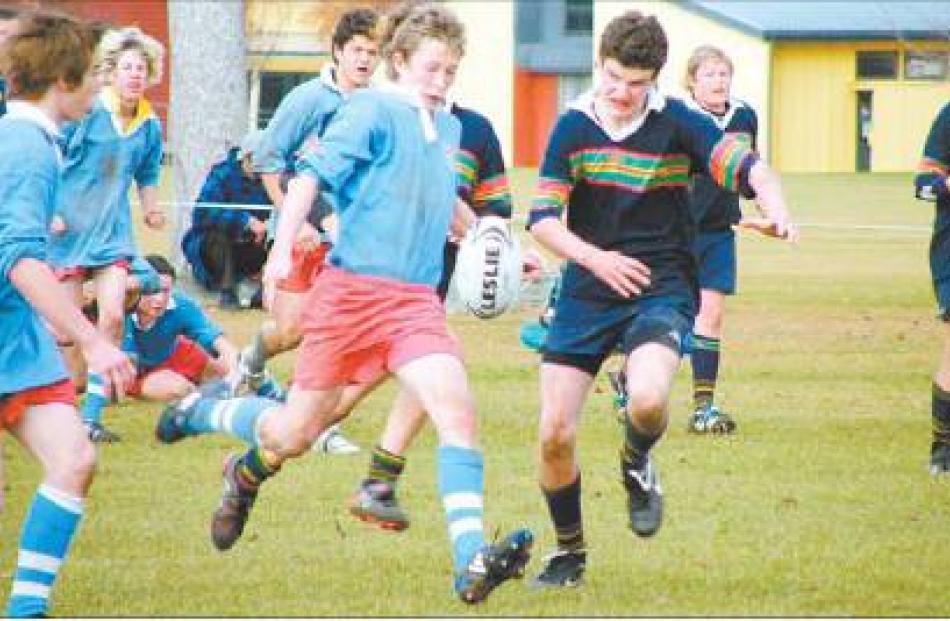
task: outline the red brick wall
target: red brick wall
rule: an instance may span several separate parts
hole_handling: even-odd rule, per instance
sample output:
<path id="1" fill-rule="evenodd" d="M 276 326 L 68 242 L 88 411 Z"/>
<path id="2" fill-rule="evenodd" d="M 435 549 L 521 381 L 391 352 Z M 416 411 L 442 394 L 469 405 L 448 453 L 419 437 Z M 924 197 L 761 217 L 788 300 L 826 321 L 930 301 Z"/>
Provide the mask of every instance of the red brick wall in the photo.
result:
<path id="1" fill-rule="evenodd" d="M 115 26 L 137 26 L 150 35 L 162 42 L 166 49 L 162 82 L 148 90 L 147 96 L 161 119 L 166 142 L 169 138 L 167 120 L 170 77 L 170 55 L 168 25 L 167 0 L 44 0 L 40 5 L 73 14 L 88 19 L 103 20 Z"/>

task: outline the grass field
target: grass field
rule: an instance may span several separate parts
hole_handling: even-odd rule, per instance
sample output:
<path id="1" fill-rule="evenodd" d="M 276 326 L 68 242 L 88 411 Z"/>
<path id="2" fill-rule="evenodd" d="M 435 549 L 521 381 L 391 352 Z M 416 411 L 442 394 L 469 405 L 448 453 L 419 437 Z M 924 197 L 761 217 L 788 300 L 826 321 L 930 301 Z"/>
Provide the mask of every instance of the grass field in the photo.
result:
<path id="1" fill-rule="evenodd" d="M 243 539 L 229 554 L 216 553 L 209 540 L 209 519 L 219 497 L 221 459 L 236 443 L 222 437 L 206 437 L 165 448 L 151 437 L 158 405 L 134 403 L 107 411 L 107 422 L 124 435 L 123 443 L 104 447 L 85 522 L 54 594 L 54 614 L 92 616 L 431 616 L 774 615 L 947 616 L 946 551 L 950 482 L 932 480 L 925 470 L 929 437 L 929 379 L 945 330 L 935 321 L 926 258 L 931 207 L 913 200 L 910 176 L 792 175 L 785 180 L 795 219 L 808 224 L 911 225 L 918 228 L 862 229 L 806 226 L 798 248 L 744 235 L 740 242 L 740 296 L 730 299 L 719 398 L 740 422 L 736 437 L 695 437 L 684 431 L 690 396 L 689 365 L 684 363 L 674 391 L 670 432 L 655 450 L 666 494 L 666 522 L 654 540 L 639 540 L 628 531 L 616 462 L 620 437 L 605 379 L 588 401 L 580 436 L 589 563 L 586 586 L 566 592 L 534 594 L 518 583 L 506 585 L 479 608 L 466 608 L 450 594 L 448 540 L 435 488 L 434 439 L 429 430 L 411 450 L 400 496 L 415 522 L 404 534 L 378 532 L 347 517 L 344 502 L 364 473 L 367 457 L 330 457 L 314 454 L 291 464 L 263 491 Z M 518 346 L 518 324 L 537 310 L 529 309 L 488 322 L 456 315 L 450 321 L 465 342 L 487 464 L 486 522 L 505 531 L 522 523 L 534 529 L 539 543 L 528 572 L 534 573 L 554 542 L 535 476 L 537 356 Z M 0 583 L 5 591 L 14 566 L 18 525 L 36 484 L 38 469 L 6 438 L 7 507 L 0 517 Z M 349 436 L 369 448 L 379 432 L 394 390 L 388 386 L 365 403 L 344 427 Z M 260 321 L 259 312 L 222 313 L 211 310 L 242 345 Z M 528 193 L 531 171 L 516 171 L 515 183 L 522 206 Z M 289 375 L 293 356 L 284 356 L 274 366 L 282 379 Z M 167 250 L 163 240 L 152 236 L 144 244 L 148 250 Z"/>

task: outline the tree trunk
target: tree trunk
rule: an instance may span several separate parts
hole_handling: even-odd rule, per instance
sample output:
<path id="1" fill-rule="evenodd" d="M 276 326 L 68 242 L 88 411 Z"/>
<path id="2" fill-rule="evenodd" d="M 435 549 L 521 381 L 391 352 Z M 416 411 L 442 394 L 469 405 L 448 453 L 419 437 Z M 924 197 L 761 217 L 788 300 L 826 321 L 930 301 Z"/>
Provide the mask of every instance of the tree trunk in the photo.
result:
<path id="1" fill-rule="evenodd" d="M 244 2 L 240 0 L 215 1 L 169 0 L 168 5 L 171 82 L 169 113 L 169 150 L 172 164 L 175 206 L 170 213 L 173 224 L 173 251 L 176 259 L 181 259 L 180 240 L 190 221 L 190 202 L 194 200 L 210 167 L 232 144 L 237 144 L 248 128 L 248 91 L 246 61 L 245 16 Z"/>

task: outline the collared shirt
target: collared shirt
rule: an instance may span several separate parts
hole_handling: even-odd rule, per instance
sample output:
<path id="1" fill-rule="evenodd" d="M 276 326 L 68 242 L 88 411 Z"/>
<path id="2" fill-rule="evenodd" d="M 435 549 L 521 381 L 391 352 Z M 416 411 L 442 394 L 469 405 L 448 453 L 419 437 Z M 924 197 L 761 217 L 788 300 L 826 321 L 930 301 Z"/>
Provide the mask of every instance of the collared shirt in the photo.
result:
<path id="1" fill-rule="evenodd" d="M 622 142 L 637 132 L 642 126 L 651 111 L 662 111 L 666 102 L 665 97 L 652 87 L 647 93 L 645 109 L 642 114 L 634 118 L 625 126 L 618 128 L 610 128 L 603 121 L 603 112 L 600 108 L 594 89 L 588 90 L 569 105 L 569 109 L 574 109 L 582 112 L 586 115 L 596 124 L 615 142 Z"/>
<path id="2" fill-rule="evenodd" d="M 144 117 L 142 111 L 150 111 L 149 105 L 141 104 L 135 121 L 124 129 L 116 119 L 116 96 L 107 88 L 89 114 L 80 121 L 65 126 L 66 159 L 60 203 L 57 214 L 66 222 L 66 232 L 51 238 L 50 259 L 56 267 L 94 267 L 131 259 L 137 254 L 129 196 L 129 190 L 133 182 L 140 188 L 158 186 L 162 160 L 162 134 L 158 118 L 151 111 Z"/>
<path id="3" fill-rule="evenodd" d="M 460 133 L 459 121 L 443 110 L 429 113 L 437 138 L 430 143 L 421 120 L 419 107 L 406 98 L 393 96 L 374 89 L 360 89 L 340 109 L 321 138 L 319 148 L 303 155 L 296 172 L 317 178 L 322 192 L 328 192 L 339 219 L 339 235 L 328 262 L 351 272 L 436 287 L 442 271 L 443 248 L 456 202 L 457 180 L 454 164 Z"/>
<path id="4" fill-rule="evenodd" d="M 690 193 L 690 203 L 700 232 L 717 232 L 727 230 L 742 217 L 738 195 L 721 187 L 707 174 L 695 174 L 691 180 Z M 730 99 L 725 115 L 718 115 L 701 107 L 694 99 L 690 98 L 684 101 L 690 108 L 712 120 L 723 132 L 747 143 L 752 150 L 757 150 L 758 119 L 753 109 L 747 104 L 739 100 Z"/>
<path id="5" fill-rule="evenodd" d="M 48 328 L 32 306 L 10 282 L 10 272 L 24 259 L 46 260 L 49 224 L 55 209 L 60 179 L 60 168 L 56 137 L 59 133 L 55 123 L 36 106 L 22 102 L 10 102 L 9 113 L 0 120 L 0 319 L 0 396 L 54 383 L 68 376 L 58 348 Z"/>
<path id="6" fill-rule="evenodd" d="M 625 128 L 624 137 L 606 130 L 588 107 L 573 107 L 562 114 L 553 130 L 540 171 L 538 186 L 528 221 L 529 228 L 545 218 L 559 218 L 566 209 L 568 229 L 601 249 L 614 250 L 645 262 L 651 268 L 653 285 L 643 295 L 666 294 L 666 287 L 681 287 L 683 282 L 695 284 L 695 262 L 690 248 L 696 228 L 687 193 L 691 173 L 706 172 L 722 187 L 749 195 L 748 173 L 757 158 L 746 143 L 723 133 L 711 120 L 689 109 L 683 102 L 673 98 L 655 98 L 635 127 Z M 583 267 L 569 261 L 564 274 L 563 290 L 566 295 L 615 302 L 625 300 Z"/>

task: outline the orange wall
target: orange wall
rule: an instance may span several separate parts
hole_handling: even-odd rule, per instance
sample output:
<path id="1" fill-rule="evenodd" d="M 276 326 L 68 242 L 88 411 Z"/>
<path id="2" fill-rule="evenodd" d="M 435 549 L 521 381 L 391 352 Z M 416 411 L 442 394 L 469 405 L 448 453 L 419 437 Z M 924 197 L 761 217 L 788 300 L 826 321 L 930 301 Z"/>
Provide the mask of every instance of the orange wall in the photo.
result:
<path id="1" fill-rule="evenodd" d="M 539 166 L 550 134 L 558 115 L 558 75 L 534 73 L 515 67 L 515 87 L 514 118 L 517 129 L 514 138 L 514 166 Z"/>
<path id="2" fill-rule="evenodd" d="M 160 41 L 166 49 L 162 82 L 148 91 L 147 96 L 161 119 L 165 141 L 169 140 L 167 119 L 169 95 L 170 73 L 170 55 L 168 25 L 167 0 L 87 0 L 48 0 L 40 3 L 42 6 L 61 10 L 88 19 L 102 20 L 116 27 L 127 26 L 137 26 Z"/>

